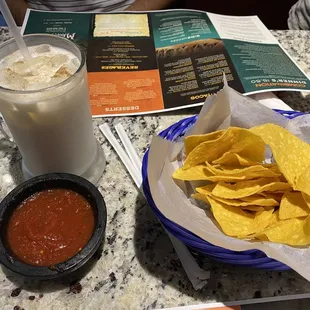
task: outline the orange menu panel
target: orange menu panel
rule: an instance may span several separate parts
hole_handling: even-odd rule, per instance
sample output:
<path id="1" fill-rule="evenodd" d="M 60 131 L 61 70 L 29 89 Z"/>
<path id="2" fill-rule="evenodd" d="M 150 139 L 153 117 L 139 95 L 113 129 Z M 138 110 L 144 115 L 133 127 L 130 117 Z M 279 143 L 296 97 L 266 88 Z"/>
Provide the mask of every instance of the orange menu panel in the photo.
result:
<path id="1" fill-rule="evenodd" d="M 93 116 L 100 115 L 126 114 L 160 110 L 164 108 L 164 107 L 158 69 L 152 70 L 124 72 L 92 72 L 88 73 L 88 78 L 90 97 L 91 108 Z"/>

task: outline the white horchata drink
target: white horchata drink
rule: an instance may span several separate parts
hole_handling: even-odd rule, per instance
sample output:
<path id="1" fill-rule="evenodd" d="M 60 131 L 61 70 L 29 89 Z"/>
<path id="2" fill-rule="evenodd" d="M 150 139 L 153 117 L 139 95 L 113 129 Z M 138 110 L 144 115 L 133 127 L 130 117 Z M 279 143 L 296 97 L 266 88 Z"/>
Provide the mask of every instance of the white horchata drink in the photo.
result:
<path id="1" fill-rule="evenodd" d="M 23 157 L 23 171 L 26 178 L 50 172 L 65 172 L 83 176 L 94 183 L 98 181 L 103 171 L 105 164 L 105 159 L 101 148 L 94 137 L 89 99 L 85 56 L 75 44 L 65 39 L 49 35 L 30 35 L 24 37 L 33 59 L 30 70 L 29 64 L 25 62 L 22 56 L 13 41 L 7 42 L 0 46 L 0 110 Z"/>

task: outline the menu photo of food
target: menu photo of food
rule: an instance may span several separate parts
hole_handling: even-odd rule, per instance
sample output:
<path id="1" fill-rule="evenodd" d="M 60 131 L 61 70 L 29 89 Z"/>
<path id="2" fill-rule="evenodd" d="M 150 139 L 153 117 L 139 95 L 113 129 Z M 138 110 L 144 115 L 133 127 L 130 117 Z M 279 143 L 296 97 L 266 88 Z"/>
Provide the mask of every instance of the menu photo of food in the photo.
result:
<path id="1" fill-rule="evenodd" d="M 93 33 L 93 37 L 133 37 L 150 36 L 150 32 L 147 14 L 95 14 L 95 22 Z"/>

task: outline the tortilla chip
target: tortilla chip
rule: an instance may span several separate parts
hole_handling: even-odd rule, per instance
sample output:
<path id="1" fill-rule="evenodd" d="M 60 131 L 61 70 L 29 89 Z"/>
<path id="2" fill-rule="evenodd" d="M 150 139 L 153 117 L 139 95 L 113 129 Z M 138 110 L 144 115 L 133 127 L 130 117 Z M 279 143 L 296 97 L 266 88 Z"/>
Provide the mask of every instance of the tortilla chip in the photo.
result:
<path id="1" fill-rule="evenodd" d="M 185 137 L 184 141 L 185 153 L 187 155 L 199 145 L 204 142 L 215 140 L 216 140 L 221 136 L 223 135 L 224 131 L 225 130 L 218 130 L 220 131 L 212 132 L 207 134 L 199 135 L 194 135 Z"/>
<path id="2" fill-rule="evenodd" d="M 310 184 L 309 186 L 310 178 L 310 164 L 301 174 L 298 178 L 296 182 L 296 184 L 294 188 L 296 190 L 298 190 L 310 196 Z M 309 154 L 308 156 L 310 156 Z"/>
<path id="3" fill-rule="evenodd" d="M 304 193 L 302 193 L 302 195 L 304 199 L 304 200 L 306 203 L 309 209 L 310 207 L 310 196 Z"/>
<path id="4" fill-rule="evenodd" d="M 260 211 L 264 211 L 264 207 L 260 206 L 255 206 L 249 205 L 247 206 L 240 206 L 239 208 L 246 211 L 251 211 L 255 212 Z"/>
<path id="5" fill-rule="evenodd" d="M 212 195 L 211 190 L 210 192 L 211 187 L 209 187 L 209 191 L 200 191 L 200 188 L 196 188 L 197 192 L 198 193 L 192 194 L 193 198 L 204 201 L 208 203 L 208 196 L 210 196 L 214 199 L 224 204 L 231 205 L 229 206 L 241 207 L 252 206 L 261 207 L 263 208 L 254 208 L 250 211 L 254 211 L 254 209 L 258 209 L 256 211 L 265 209 L 263 207 L 274 207 L 279 205 L 279 204 L 276 200 L 267 198 L 263 198 L 259 197 L 257 199 L 254 195 L 252 200 L 250 195 L 250 197 L 244 197 L 247 199 L 228 199 L 217 197 Z"/>
<path id="6" fill-rule="evenodd" d="M 267 207 L 274 207 L 279 205 L 279 201 L 278 201 L 271 197 L 264 197 L 264 198 L 258 195 L 251 195 L 253 196 L 244 197 L 239 200 L 243 201 L 243 202 L 255 205 Z"/>
<path id="7" fill-rule="evenodd" d="M 253 225 L 254 221 L 254 216 L 248 212 L 242 210 L 238 208 L 230 206 L 223 204 L 212 198 L 208 197 L 211 207 L 212 212 L 216 220 L 225 234 L 229 236 L 246 236 L 256 232 L 255 231 L 256 227 Z"/>
<path id="8" fill-rule="evenodd" d="M 212 164 L 217 165 L 231 166 L 235 167 L 242 166 L 248 166 L 257 165 L 258 163 L 259 162 L 255 162 L 243 157 L 238 154 L 232 153 L 231 151 L 227 151 L 229 152 L 224 153 L 221 157 L 213 161 Z"/>
<path id="9" fill-rule="evenodd" d="M 190 181 L 207 180 L 209 176 L 213 176 L 214 174 L 207 169 L 206 165 L 198 165 L 185 170 L 183 167 L 182 167 L 175 171 L 172 176 L 174 179 L 178 179 L 186 181 Z"/>
<path id="10" fill-rule="evenodd" d="M 279 202 L 281 202 L 284 192 L 282 192 L 278 193 L 265 191 L 266 192 L 261 192 L 257 194 L 259 195 L 266 198 L 271 198 Z"/>
<path id="11" fill-rule="evenodd" d="M 240 131 L 238 136 L 230 151 L 233 153 L 238 154 L 242 157 L 255 162 L 262 162 L 265 158 L 265 151 L 266 147 L 265 143 L 261 137 L 256 135 L 249 131 L 250 130 L 245 129 Z"/>
<path id="12" fill-rule="evenodd" d="M 190 152 L 187 156 L 184 163 L 183 168 L 188 170 L 189 168 L 197 165 L 202 164 L 207 161 L 210 162 L 222 156 L 226 152 L 230 149 L 235 139 L 235 137 L 241 129 L 235 127 L 231 127 L 225 131 L 218 139 L 214 140 L 208 141 L 201 143 Z"/>
<path id="13" fill-rule="evenodd" d="M 212 195 L 223 198 L 232 199 L 237 199 L 250 196 L 261 192 L 268 191 L 290 190 L 291 186 L 288 183 L 278 182 L 277 179 L 270 179 L 262 178 L 262 179 L 242 181 L 234 184 L 231 184 L 223 182 L 219 182 L 212 191 Z"/>
<path id="14" fill-rule="evenodd" d="M 293 246 L 305 246 L 310 244 L 310 236 L 309 231 L 304 227 L 308 227 L 308 223 L 310 223 L 309 217 L 305 218 L 293 218 L 285 220 L 281 220 L 267 228 L 258 238 L 261 240 L 263 240 L 267 237 L 269 241 L 281 243 L 286 244 Z"/>
<path id="15" fill-rule="evenodd" d="M 210 207 L 216 221 L 226 235 L 243 239 L 257 239 L 263 241 L 277 242 L 295 246 L 310 245 L 310 184 L 310 146 L 283 128 L 273 124 L 265 124 L 248 130 L 243 128 L 233 127 L 204 135 L 189 136 L 185 138 L 185 151 L 187 156 L 183 167 L 174 172 L 173 178 L 192 182 L 191 186 L 198 186 L 192 198 L 205 202 L 207 210 Z M 276 163 L 265 163 L 265 156 L 269 156 L 269 146 Z M 215 182 L 208 185 L 208 181 Z"/>
<path id="16" fill-rule="evenodd" d="M 257 126 L 250 129 L 250 131 L 262 137 L 265 142 L 272 149 L 273 156 L 281 171 L 291 186 L 296 190 L 297 188 L 296 186 L 297 180 L 308 166 L 310 165 L 310 145 L 300 139 L 291 133 L 287 130 L 277 125 L 273 124 L 266 124 Z"/>
<path id="17" fill-rule="evenodd" d="M 217 176 L 226 176 L 243 177 L 244 180 L 249 180 L 257 178 L 275 178 L 281 175 L 277 173 L 276 173 L 272 170 L 268 168 L 266 168 L 261 165 L 257 165 L 253 166 L 245 167 L 241 169 L 231 169 L 233 170 L 223 168 L 223 169 L 216 168 L 207 162 L 205 163 L 210 172 Z"/>
<path id="18" fill-rule="evenodd" d="M 206 178 L 206 180 L 213 182 L 217 182 L 221 181 L 228 182 L 235 182 L 242 181 L 247 179 L 246 176 L 225 176 L 213 175 L 211 176 Z"/>
<path id="19" fill-rule="evenodd" d="M 283 220 L 300 217 L 304 217 L 309 215 L 310 214 L 310 210 L 301 193 L 302 192 L 292 192 L 288 191 L 286 192 L 285 192 L 282 198 L 279 210 L 279 217 L 282 221 Z"/>
<path id="20" fill-rule="evenodd" d="M 271 208 L 268 210 L 260 211 L 255 214 L 254 223 L 254 224 L 256 227 L 256 234 L 260 234 L 263 231 L 273 222 L 274 218 L 273 214 L 274 210 L 275 209 Z"/>
<path id="21" fill-rule="evenodd" d="M 206 195 L 210 195 L 215 187 L 217 185 L 215 184 L 208 184 L 210 185 L 206 185 L 201 187 L 197 187 L 196 190 L 199 193 Z"/>
<path id="22" fill-rule="evenodd" d="M 262 216 L 266 216 L 268 221 L 268 225 L 264 227 L 264 229 L 263 230 L 258 227 L 258 229 L 256 233 L 249 235 L 245 238 L 249 239 L 253 239 L 256 238 L 262 241 L 268 241 L 268 240 L 267 236 L 263 234 L 265 228 L 266 230 L 267 226 L 269 228 L 276 224 L 280 221 L 279 216 L 279 210 L 277 210 L 272 213 L 272 211 L 273 210 L 265 210 L 271 212 L 271 216 L 269 218 L 269 215 L 264 215 Z M 257 222 L 257 226 L 259 224 L 260 220 Z M 244 238 L 245 237 L 241 238 L 244 239 Z"/>

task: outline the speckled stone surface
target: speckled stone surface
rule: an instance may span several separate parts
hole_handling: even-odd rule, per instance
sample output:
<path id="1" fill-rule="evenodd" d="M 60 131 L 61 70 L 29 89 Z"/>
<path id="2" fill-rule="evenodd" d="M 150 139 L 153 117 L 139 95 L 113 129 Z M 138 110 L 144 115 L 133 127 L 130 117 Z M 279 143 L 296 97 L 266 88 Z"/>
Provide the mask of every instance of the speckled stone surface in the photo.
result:
<path id="1" fill-rule="evenodd" d="M 304 31 L 297 31 L 292 30 L 288 31 L 271 31 L 276 38 L 290 55 L 300 66 L 305 72 L 309 77 L 310 73 L 310 41 L 309 43 L 310 35 L 310 31 L 302 30 Z M 310 112 L 310 93 L 294 92 L 279 92 L 275 94 L 292 108 L 299 111 Z"/>
<path id="2" fill-rule="evenodd" d="M 283 272 L 269 272 L 243 268 L 218 263 L 198 256 L 198 263 L 212 274 L 207 286 L 200 291 L 194 291 L 182 268 L 168 237 L 146 203 L 134 185 L 124 167 L 104 137 L 100 134 L 98 126 L 107 121 L 111 124 L 121 121 L 141 157 L 151 141 L 152 136 L 182 118 L 196 113 L 200 110 L 196 108 L 176 112 L 147 116 L 98 119 L 94 120 L 95 134 L 103 148 L 107 158 L 106 170 L 99 183 L 99 189 L 106 201 L 108 213 L 106 239 L 101 255 L 98 252 L 86 270 L 81 271 L 73 277 L 59 281 L 40 283 L 30 282 L 0 271 L 0 309 L 5 310 L 18 306 L 26 310 L 41 309 L 150 309 L 219 301 L 235 300 L 291 294 L 310 293 L 310 283 L 293 271 Z M 21 180 L 20 166 L 21 157 L 16 147 L 8 142 L 0 134 L 0 200 Z M 302 31 L 275 31 L 275 35 L 292 56 L 300 63 L 306 71 L 310 72 L 310 32 Z M 296 110 L 310 111 L 309 98 L 305 98 L 299 93 L 279 93 L 282 99 Z M 1 41 L 8 36 L 6 30 L 1 29 L 0 34 Z"/>

